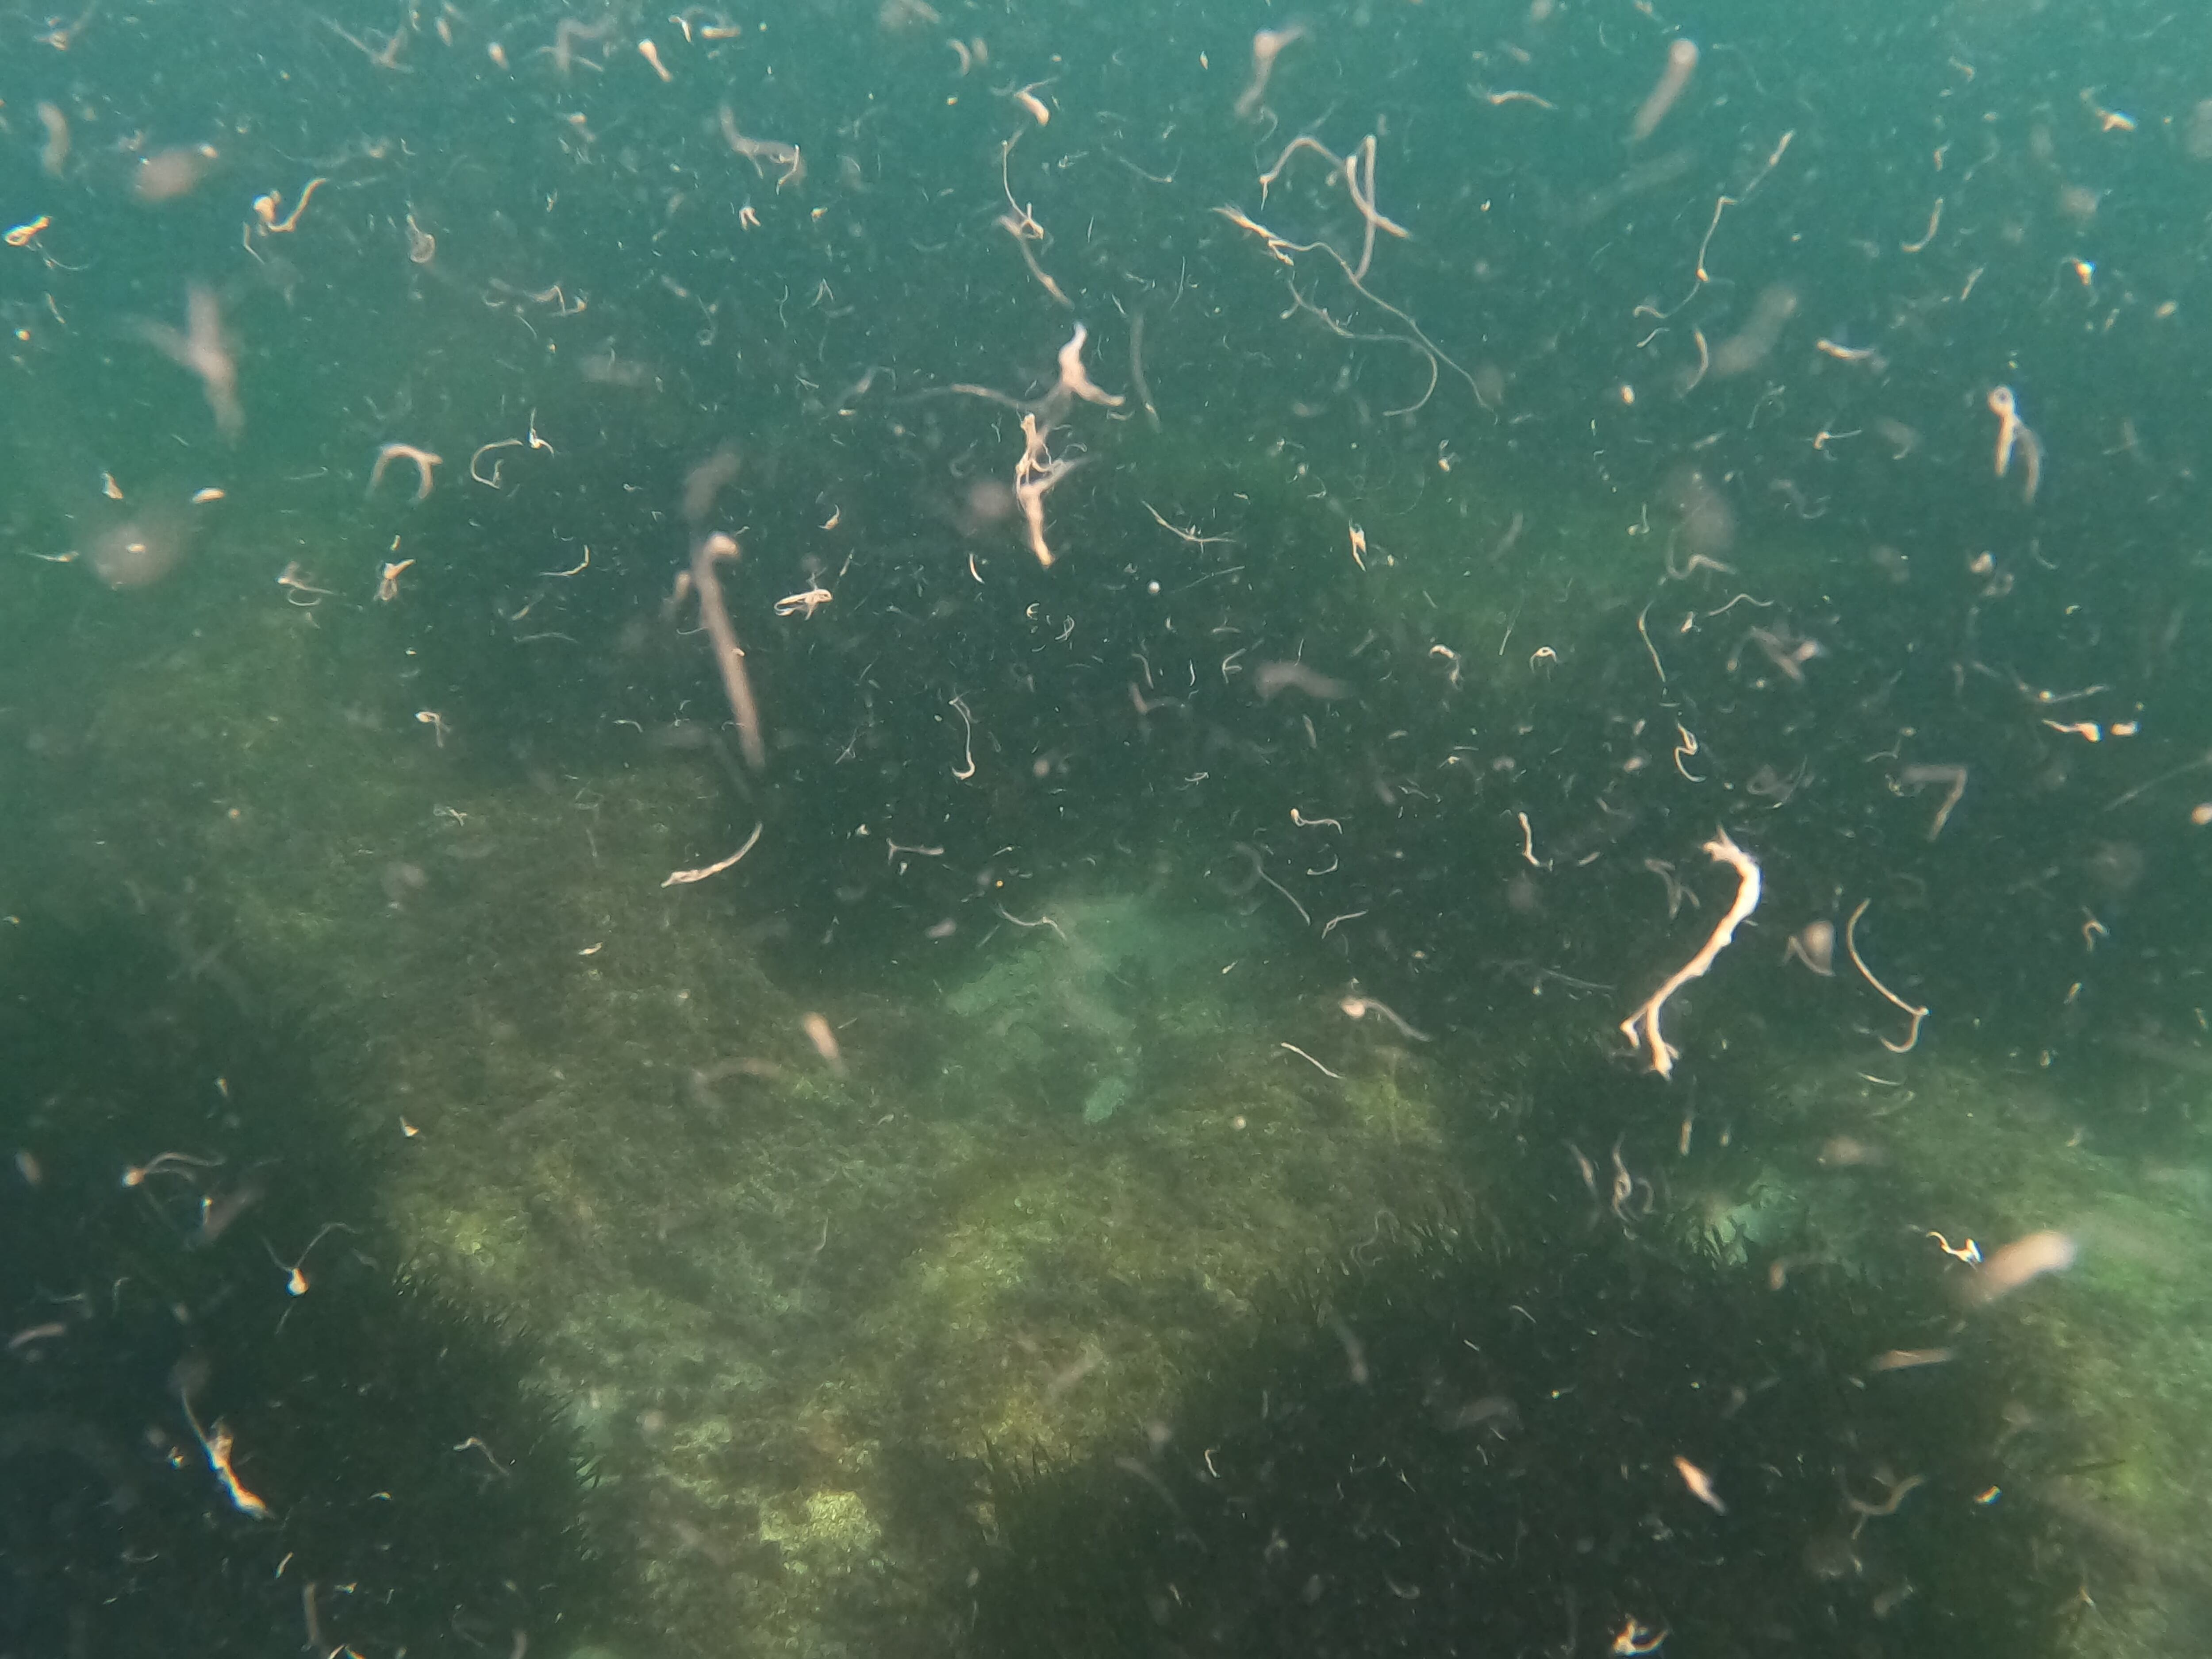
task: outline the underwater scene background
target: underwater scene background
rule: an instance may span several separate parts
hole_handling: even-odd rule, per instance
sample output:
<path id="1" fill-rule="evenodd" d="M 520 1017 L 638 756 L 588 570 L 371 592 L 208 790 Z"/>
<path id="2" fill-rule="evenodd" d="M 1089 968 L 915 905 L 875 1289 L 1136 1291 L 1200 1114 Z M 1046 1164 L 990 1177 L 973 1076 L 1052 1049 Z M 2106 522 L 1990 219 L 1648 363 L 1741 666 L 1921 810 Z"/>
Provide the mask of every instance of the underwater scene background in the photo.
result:
<path id="1" fill-rule="evenodd" d="M 241 6 L 98 0 L 66 14 L 0 3 L 0 1655 L 741 1655 L 2195 1656 L 2211 1617 L 2211 875 L 2212 16 L 2161 4 L 1204 3 Z"/>

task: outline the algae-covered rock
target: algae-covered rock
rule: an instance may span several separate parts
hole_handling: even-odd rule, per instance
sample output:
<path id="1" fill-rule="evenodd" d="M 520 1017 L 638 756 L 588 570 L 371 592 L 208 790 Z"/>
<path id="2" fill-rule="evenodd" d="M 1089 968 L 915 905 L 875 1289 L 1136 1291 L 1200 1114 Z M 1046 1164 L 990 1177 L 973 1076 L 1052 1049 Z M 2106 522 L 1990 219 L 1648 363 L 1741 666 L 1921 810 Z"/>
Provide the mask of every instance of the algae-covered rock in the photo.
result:
<path id="1" fill-rule="evenodd" d="M 1924 1345 L 1952 1321 L 1947 1299 L 1894 1251 L 1878 1282 L 1829 1275 L 1776 1296 L 1759 1274 L 1607 1230 L 1586 1242 L 1526 1237 L 1503 1247 L 1443 1229 L 1353 1258 L 1275 1296 L 1142 1436 L 1129 1433 L 1058 1469 L 1000 1461 L 990 1483 L 992 1530 L 975 1556 L 974 1655 L 1158 1655 L 1653 1653 L 1665 1643 L 1704 1654 L 2013 1659 L 2059 1651 L 2076 1527 L 2037 1506 L 1997 1502 L 1999 1486 L 2042 1457 L 2011 1433 L 2004 1345 L 1965 1340 L 1950 1364 L 1893 1369 L 1883 1357 Z"/>

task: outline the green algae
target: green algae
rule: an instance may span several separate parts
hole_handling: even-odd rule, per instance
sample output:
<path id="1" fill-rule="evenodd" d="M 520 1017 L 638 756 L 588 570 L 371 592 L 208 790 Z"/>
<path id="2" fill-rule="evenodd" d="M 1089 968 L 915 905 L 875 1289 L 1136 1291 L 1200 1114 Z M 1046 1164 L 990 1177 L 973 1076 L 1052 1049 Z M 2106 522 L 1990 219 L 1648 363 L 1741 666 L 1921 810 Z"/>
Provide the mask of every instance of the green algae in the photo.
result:
<path id="1" fill-rule="evenodd" d="M 1425 1215 L 1527 1202 L 1500 1174 L 1580 1204 L 1566 1138 L 1602 1164 L 1608 1134 L 1571 1127 L 1538 1159 L 1522 1144 L 1529 1125 L 1578 1089 L 1615 1089 L 1609 1006 L 1581 991 L 1508 999 L 1482 1033 L 1430 1044 L 1345 1014 L 1341 972 L 1297 945 L 1288 909 L 1222 846 L 1171 846 L 1119 887 L 1098 878 L 1032 886 L 1018 909 L 981 908 L 941 967 L 845 986 L 782 984 L 748 931 L 773 899 L 732 877 L 668 889 L 665 876 L 741 839 L 745 823 L 670 753 L 600 739 L 550 773 L 485 753 L 464 719 L 442 748 L 335 614 L 319 625 L 270 609 L 243 638 L 175 643 L 85 692 L 82 741 L 106 775 L 59 806 L 40 845 L 67 879 L 135 883 L 205 973 L 283 973 L 367 1033 L 330 1062 L 329 1128 L 393 1153 L 377 1202 L 414 1268 L 483 1310 L 522 1318 L 544 1338 L 542 1375 L 592 1449 L 599 1485 L 584 1498 L 643 1560 L 659 1630 L 680 1651 L 713 1651 L 737 1627 L 758 1652 L 822 1653 L 931 1604 L 907 1483 L 917 1460 L 953 1468 L 997 1449 L 1066 1465 L 1164 1407 L 1286 1271 L 1389 1239 Z M 1717 978 L 1683 1005 L 1712 1071 L 1687 1155 L 1672 1154 L 1681 1092 L 1638 1096 L 1619 1126 L 1634 1172 L 1668 1177 L 1644 1222 L 1704 1229 L 1754 1272 L 1778 1253 L 1847 1266 L 1873 1230 L 1927 1227 L 1984 1241 L 2063 1225 L 2084 1241 L 2079 1268 L 1976 1315 L 2006 1326 L 2034 1432 L 2086 1467 L 2034 1480 L 2020 1496 L 2089 1519 L 2107 1552 L 2082 1567 L 2098 1607 L 2079 1625 L 2083 1652 L 2169 1652 L 2194 1582 L 2172 1541 L 2197 1533 L 2209 1361 L 2189 1289 L 2203 1279 L 2202 1146 L 2112 1156 L 2072 1133 L 2106 1111 L 2024 1058 L 1942 1043 L 1900 1063 L 1862 1040 L 1799 1053 L 1776 1035 L 1783 991 Z M 1485 689 L 1527 704 L 1596 650 L 1594 613 L 1571 604 L 1519 625 L 1559 654 L 1556 670 L 1492 652 L 1437 698 Z M 1472 583 L 1452 588 L 1463 641 L 1511 621 Z M 834 1071 L 804 1034 L 813 1011 L 838 1034 Z M 155 831 L 112 799 L 173 802 Z M 1539 1089 L 1518 1069 L 1529 1053 L 1565 1060 Z M 1879 1155 L 1863 1165 L 1828 1151 L 1839 1135 Z M 1930 1273 L 1960 1272 L 1929 1243 Z"/>

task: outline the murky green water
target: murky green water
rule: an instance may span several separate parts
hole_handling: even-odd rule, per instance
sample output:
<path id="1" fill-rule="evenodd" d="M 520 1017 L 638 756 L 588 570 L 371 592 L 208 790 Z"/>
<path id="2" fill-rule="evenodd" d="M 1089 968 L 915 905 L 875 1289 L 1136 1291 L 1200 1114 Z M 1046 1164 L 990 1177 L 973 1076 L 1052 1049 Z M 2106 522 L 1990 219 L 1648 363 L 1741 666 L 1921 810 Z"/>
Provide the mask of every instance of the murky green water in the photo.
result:
<path id="1" fill-rule="evenodd" d="M 2187 1656 L 2202 1647 L 2211 1366 L 2206 863 L 2212 812 L 2203 555 L 2209 26 L 2186 9 L 1605 4 L 975 8 L 893 1 L 760 10 L 0 6 L 0 1118 L 14 1161 L 0 1214 L 0 1654 L 1364 1653 Z"/>

